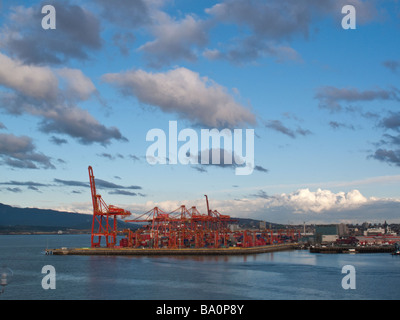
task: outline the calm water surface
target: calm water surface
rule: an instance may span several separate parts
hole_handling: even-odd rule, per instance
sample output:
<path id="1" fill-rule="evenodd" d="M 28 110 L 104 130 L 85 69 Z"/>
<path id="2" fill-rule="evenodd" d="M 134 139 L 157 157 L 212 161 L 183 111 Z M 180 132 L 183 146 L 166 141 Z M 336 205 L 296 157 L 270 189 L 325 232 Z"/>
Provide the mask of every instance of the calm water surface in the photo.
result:
<path id="1" fill-rule="evenodd" d="M 0 298 L 17 300 L 24 299 L 57 299 L 92 299 L 110 300 L 114 299 L 151 300 L 221 300 L 324 299 L 400 299 L 400 256 L 393 256 L 389 254 L 312 254 L 307 251 L 293 251 L 241 256 L 205 256 L 183 257 L 179 256 L 159 257 L 95 256 L 48 256 L 43 253 L 44 248 L 75 247 L 87 247 L 90 243 L 90 235 L 0 235 L 0 266 L 5 265 L 14 271 L 13 277 Z M 53 265 L 56 271 L 56 290 L 44 290 L 41 285 L 44 275 L 41 271 L 44 265 Z M 356 289 L 344 290 L 341 285 L 344 276 L 341 272 L 344 265 L 354 265 L 356 272 Z"/>

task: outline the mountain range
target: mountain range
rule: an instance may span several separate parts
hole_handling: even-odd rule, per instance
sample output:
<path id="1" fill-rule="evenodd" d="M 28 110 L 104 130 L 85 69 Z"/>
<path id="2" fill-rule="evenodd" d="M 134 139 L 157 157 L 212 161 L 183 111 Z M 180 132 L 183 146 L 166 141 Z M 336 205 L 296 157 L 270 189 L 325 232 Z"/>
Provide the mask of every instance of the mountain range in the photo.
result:
<path id="1" fill-rule="evenodd" d="M 55 231 L 60 230 L 64 231 L 68 229 L 87 230 L 91 230 L 92 219 L 92 215 L 41 209 L 35 208 L 23 208 L 15 207 L 3 204 L 0 203 L 0 232 L 5 233 L 9 232 L 28 231 Z"/>

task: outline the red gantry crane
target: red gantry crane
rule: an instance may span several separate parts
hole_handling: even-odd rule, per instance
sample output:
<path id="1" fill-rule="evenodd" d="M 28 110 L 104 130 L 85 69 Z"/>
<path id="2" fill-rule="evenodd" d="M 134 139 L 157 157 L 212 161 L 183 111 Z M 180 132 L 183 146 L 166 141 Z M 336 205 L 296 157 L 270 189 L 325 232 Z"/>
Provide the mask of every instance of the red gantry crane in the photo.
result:
<path id="1" fill-rule="evenodd" d="M 166 212 L 157 207 L 139 215 L 132 216 L 131 212 L 105 203 L 101 195 L 97 194 L 93 169 L 89 165 L 89 173 L 91 192 L 93 204 L 93 218 L 91 240 L 91 247 L 100 247 L 103 236 L 107 247 L 116 247 L 117 235 L 126 235 L 120 242 L 118 246 L 123 247 L 167 248 L 171 249 L 190 248 L 217 248 L 233 246 L 250 247 L 284 242 L 288 240 L 293 241 L 295 237 L 293 230 L 279 230 L 277 234 L 270 230 L 250 230 L 231 231 L 228 224 L 234 222 L 229 215 L 224 215 L 215 210 L 210 209 L 209 200 L 206 194 L 207 214 L 201 214 L 194 205 L 189 210 L 183 205 L 171 212 Z M 143 226 L 135 231 L 128 229 L 118 232 L 117 227 L 117 218 L 124 218 L 125 223 L 138 223 Z"/>
<path id="2" fill-rule="evenodd" d="M 104 237 L 106 242 L 106 247 L 114 247 L 116 243 L 117 229 L 117 217 L 121 215 L 121 217 L 130 215 L 130 212 L 120 208 L 111 205 L 109 206 L 105 203 L 101 196 L 102 195 L 97 194 L 95 183 L 95 179 L 93 174 L 93 170 L 91 166 L 89 166 L 88 171 L 89 171 L 89 175 L 91 191 L 93 206 L 93 218 L 91 236 L 91 247 L 100 247 L 102 237 Z"/>

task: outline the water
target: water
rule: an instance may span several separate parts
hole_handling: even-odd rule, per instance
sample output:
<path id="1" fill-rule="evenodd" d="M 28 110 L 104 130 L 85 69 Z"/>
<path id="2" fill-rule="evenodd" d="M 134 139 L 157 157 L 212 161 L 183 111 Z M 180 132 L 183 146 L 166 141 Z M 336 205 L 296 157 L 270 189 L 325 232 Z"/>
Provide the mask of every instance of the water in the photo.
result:
<path id="1" fill-rule="evenodd" d="M 22 300 L 62 300 L 66 299 L 91 300 L 225 300 L 323 299 L 350 299 L 354 300 L 365 299 L 400 299 L 400 257 L 387 254 L 312 254 L 307 251 L 291 251 L 242 256 L 168 256 L 164 257 L 94 256 L 53 256 L 42 253 L 45 248 L 75 247 L 87 247 L 90 243 L 90 235 L 2 235 L 0 239 L 0 266 L 5 265 L 13 270 L 13 276 L 0 299 Z M 344 276 L 341 272 L 344 265 L 354 265 L 356 272 L 356 289 L 343 290 L 341 282 Z M 41 283 L 44 276 L 41 272 L 44 265 L 53 265 L 56 271 L 56 289 L 43 290 Z"/>

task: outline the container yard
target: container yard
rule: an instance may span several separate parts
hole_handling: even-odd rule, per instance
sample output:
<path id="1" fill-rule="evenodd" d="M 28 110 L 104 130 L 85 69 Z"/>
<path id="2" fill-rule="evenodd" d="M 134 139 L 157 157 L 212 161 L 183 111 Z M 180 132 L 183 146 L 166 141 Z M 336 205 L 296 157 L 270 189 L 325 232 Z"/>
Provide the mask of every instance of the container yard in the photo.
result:
<path id="1" fill-rule="evenodd" d="M 183 205 L 171 212 L 166 212 L 157 206 L 142 214 L 134 214 L 129 211 L 106 203 L 97 191 L 92 166 L 88 167 L 93 209 L 93 216 L 90 248 L 72 249 L 63 248 L 59 249 L 46 249 L 47 254 L 124 255 L 145 255 L 186 254 L 191 255 L 196 254 L 200 255 L 213 254 L 235 254 L 258 253 L 293 249 L 300 235 L 299 231 L 286 229 L 278 230 L 261 229 L 257 230 L 240 230 L 232 231 L 229 225 L 235 222 L 230 216 L 211 209 L 207 194 L 205 200 L 207 212 L 203 214 L 194 206 L 189 209 Z M 128 229 L 118 230 L 117 225 L 118 219 L 141 226 L 135 230 Z"/>

